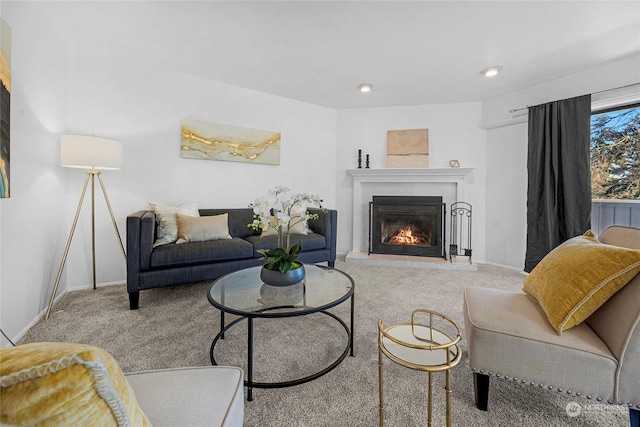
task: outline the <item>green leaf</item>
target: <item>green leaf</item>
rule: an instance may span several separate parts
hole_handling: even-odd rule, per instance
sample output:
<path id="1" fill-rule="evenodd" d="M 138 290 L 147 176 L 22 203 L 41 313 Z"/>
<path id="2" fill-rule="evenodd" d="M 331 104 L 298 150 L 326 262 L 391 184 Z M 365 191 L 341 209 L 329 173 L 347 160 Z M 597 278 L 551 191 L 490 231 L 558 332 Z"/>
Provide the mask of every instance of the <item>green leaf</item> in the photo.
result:
<path id="1" fill-rule="evenodd" d="M 302 243 L 303 242 L 299 241 L 292 246 L 289 251 L 289 254 L 294 256 L 293 260 L 295 260 L 301 251 Z"/>

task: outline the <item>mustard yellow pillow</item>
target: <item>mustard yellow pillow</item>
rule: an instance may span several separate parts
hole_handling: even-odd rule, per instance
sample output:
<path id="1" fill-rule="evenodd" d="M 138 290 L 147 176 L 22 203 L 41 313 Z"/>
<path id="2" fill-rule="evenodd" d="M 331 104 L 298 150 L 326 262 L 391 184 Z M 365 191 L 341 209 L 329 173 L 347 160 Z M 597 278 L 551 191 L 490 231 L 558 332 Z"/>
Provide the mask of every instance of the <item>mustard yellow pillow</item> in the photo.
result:
<path id="1" fill-rule="evenodd" d="M 132 389 L 113 358 L 104 350 L 88 345 L 68 343 L 35 343 L 0 349 L 0 422 L 5 425 L 74 426 L 150 426 L 149 421 L 138 405 Z"/>
<path id="2" fill-rule="evenodd" d="M 228 222 L 228 213 L 218 215 L 197 217 L 184 215 L 180 214 L 176 214 L 178 229 L 178 237 L 176 243 L 179 244 L 189 242 L 196 242 L 213 240 L 230 239 L 232 238 L 229 233 Z"/>
<path id="3" fill-rule="evenodd" d="M 545 312 L 550 323 L 558 333 L 580 324 L 601 306 L 640 272 L 640 250 L 629 249 L 600 243 L 590 229 L 582 236 L 578 236 L 568 240 L 548 253 L 524 280 L 523 290 L 532 297 L 537 300 Z"/>

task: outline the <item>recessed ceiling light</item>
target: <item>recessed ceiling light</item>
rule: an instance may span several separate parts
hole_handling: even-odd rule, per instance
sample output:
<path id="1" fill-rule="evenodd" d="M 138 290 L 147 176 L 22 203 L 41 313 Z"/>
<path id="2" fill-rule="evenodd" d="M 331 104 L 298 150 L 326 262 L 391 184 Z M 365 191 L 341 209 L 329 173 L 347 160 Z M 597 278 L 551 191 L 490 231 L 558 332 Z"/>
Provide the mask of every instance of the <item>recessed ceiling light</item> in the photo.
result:
<path id="1" fill-rule="evenodd" d="M 491 77 L 495 76 L 501 71 L 503 67 L 501 66 L 492 66 L 481 71 L 481 74 L 486 77 Z"/>
<path id="2" fill-rule="evenodd" d="M 357 89 L 364 93 L 370 92 L 372 90 L 373 86 L 373 85 L 367 83 L 363 83 L 363 84 L 358 85 Z"/>

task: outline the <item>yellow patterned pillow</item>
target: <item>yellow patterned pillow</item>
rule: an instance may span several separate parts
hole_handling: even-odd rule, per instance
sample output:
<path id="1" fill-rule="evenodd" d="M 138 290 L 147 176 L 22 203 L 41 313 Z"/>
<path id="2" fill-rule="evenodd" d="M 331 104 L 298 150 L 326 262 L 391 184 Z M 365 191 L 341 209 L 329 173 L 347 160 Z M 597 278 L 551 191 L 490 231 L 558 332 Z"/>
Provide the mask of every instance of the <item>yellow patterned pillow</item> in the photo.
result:
<path id="1" fill-rule="evenodd" d="M 35 343 L 0 349 L 0 422 L 5 425 L 80 426 L 150 426 L 149 422 L 137 403 L 132 389 L 113 358 L 104 350 L 89 345 L 68 343 Z"/>
<path id="2" fill-rule="evenodd" d="M 523 290 L 538 301 L 545 312 L 550 323 L 558 333 L 580 324 L 640 272 L 640 250 L 629 249 L 600 243 L 592 231 L 588 231 L 582 236 L 578 236 L 568 240 L 548 253 L 524 280 Z"/>

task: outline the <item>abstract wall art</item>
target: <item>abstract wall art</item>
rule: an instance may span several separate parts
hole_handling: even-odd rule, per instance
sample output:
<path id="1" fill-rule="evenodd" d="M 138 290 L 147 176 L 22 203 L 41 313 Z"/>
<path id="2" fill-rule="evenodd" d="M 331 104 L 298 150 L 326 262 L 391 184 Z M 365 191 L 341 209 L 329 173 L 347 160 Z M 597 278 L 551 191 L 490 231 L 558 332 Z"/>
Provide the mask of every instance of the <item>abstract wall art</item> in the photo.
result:
<path id="1" fill-rule="evenodd" d="M 0 198 L 9 198 L 10 194 L 10 187 L 9 183 L 10 175 L 10 106 L 11 84 L 11 29 L 5 21 L 0 18 L 0 78 L 1 82 L 0 95 Z"/>
<path id="2" fill-rule="evenodd" d="M 280 142 L 281 136 L 279 132 L 247 128 L 186 118 L 181 121 L 181 158 L 215 160 L 280 165 Z"/>
<path id="3" fill-rule="evenodd" d="M 387 168 L 429 168 L 429 142 L 428 129 L 411 129 L 409 130 L 389 130 L 387 136 Z"/>

